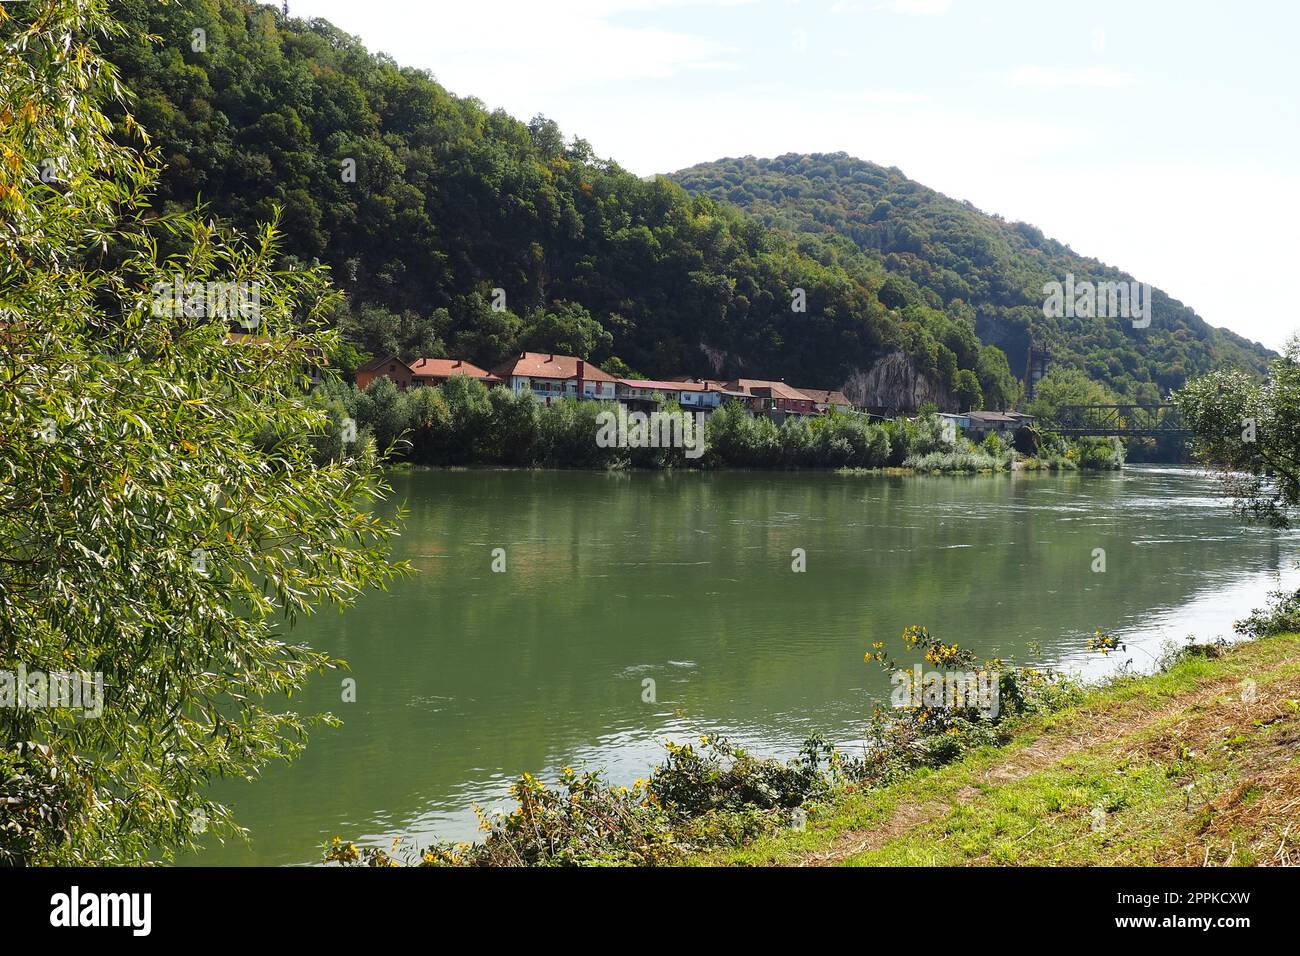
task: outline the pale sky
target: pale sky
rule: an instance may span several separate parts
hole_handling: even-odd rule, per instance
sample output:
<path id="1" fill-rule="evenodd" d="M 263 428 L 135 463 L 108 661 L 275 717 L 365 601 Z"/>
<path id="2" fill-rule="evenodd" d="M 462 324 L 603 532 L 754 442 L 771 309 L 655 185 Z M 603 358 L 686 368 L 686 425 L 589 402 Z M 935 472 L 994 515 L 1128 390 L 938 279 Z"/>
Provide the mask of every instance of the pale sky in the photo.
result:
<path id="1" fill-rule="evenodd" d="M 842 151 L 901 171 L 923 184 L 1008 219 L 1028 221 L 1078 251 L 1128 271 L 1187 304 L 1209 321 L 1276 348 L 1300 325 L 1288 288 L 1300 260 L 1300 65 L 1293 46 L 1300 29 L 1300 2 L 1121 0 L 364 0 L 290 0 L 291 16 L 324 17 L 405 65 L 427 68 L 449 89 L 525 120 L 540 112 L 636 174 L 663 173 L 728 156 Z"/>

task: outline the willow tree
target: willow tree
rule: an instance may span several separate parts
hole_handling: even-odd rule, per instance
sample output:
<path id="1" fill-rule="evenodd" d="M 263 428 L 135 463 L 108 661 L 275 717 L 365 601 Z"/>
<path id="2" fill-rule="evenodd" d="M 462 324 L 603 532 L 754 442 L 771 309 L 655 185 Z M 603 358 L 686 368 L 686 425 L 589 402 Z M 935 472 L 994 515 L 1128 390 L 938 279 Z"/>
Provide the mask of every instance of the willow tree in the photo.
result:
<path id="1" fill-rule="evenodd" d="M 194 213 L 159 217 L 147 206 L 158 163 L 112 67 L 97 51 L 105 36 L 119 31 L 104 0 L 36 0 L 0 5 L 0 588 L 0 839 L 0 863 L 122 863 L 169 857 L 207 832 L 237 833 L 230 810 L 206 798 L 206 783 L 218 775 L 255 776 L 268 762 L 297 754 L 315 717 L 294 712 L 285 698 L 337 661 L 290 638 L 294 623 L 317 607 L 342 606 L 403 570 L 385 559 L 392 527 L 370 513 L 372 500 L 386 493 L 376 455 L 366 447 L 318 466 L 311 452 L 329 421 L 305 395 L 312 366 L 324 373 L 336 341 L 325 325 L 332 297 L 322 272 L 283 267 L 273 226 L 249 238 L 226 235 Z M 224 308 L 222 291 L 240 291 L 236 305 Z"/>

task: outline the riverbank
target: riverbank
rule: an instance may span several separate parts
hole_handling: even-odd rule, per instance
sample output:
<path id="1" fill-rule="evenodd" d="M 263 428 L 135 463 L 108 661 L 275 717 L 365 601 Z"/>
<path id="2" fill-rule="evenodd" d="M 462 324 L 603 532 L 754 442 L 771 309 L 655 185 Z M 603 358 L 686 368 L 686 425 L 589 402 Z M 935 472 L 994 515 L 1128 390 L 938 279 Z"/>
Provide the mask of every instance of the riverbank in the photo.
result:
<path id="1" fill-rule="evenodd" d="M 879 790 L 848 788 L 807 815 L 805 830 L 765 837 L 742 849 L 697 855 L 689 862 L 707 865 L 1016 866 L 1063 865 L 1281 865 L 1300 862 L 1300 636 L 1290 632 L 1188 656 L 1161 674 L 1119 680 L 1085 692 L 1081 700 L 1054 714 L 1019 719 L 1009 744 L 984 748 L 937 770 L 921 770 Z"/>
<path id="2" fill-rule="evenodd" d="M 624 464 L 602 467 L 571 468 L 542 465 L 515 466 L 498 464 L 425 465 L 402 461 L 390 462 L 385 469 L 388 474 L 435 472 L 482 472 L 563 473 L 582 472 L 598 474 L 639 473 L 671 473 L 704 474 L 719 473 L 764 475 L 785 474 L 831 475 L 848 478 L 861 477 L 924 477 L 978 475 L 1008 475 L 1014 473 L 1040 473 L 1045 474 L 1117 472 L 1123 470 L 1124 465 L 1102 468 L 1083 468 L 1073 463 L 1031 458 L 1017 458 L 989 465 L 978 459 L 972 463 L 960 462 L 951 467 L 916 467 L 905 465 L 870 468 L 842 468 L 789 466 L 781 469 L 752 467 L 700 467 L 696 466 L 646 467 Z"/>

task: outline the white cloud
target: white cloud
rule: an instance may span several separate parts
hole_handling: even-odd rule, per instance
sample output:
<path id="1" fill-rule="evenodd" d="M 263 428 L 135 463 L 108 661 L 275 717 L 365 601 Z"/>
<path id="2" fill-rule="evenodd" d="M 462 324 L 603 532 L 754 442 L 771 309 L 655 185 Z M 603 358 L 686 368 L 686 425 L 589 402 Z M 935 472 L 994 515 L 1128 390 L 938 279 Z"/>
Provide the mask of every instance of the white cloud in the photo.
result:
<path id="1" fill-rule="evenodd" d="M 931 16 L 945 14 L 951 8 L 951 0 L 890 0 L 880 8 L 899 14 L 917 16 Z"/>
<path id="2" fill-rule="evenodd" d="M 910 16 L 932 16 L 946 13 L 951 8 L 951 0 L 888 0 L 884 3 L 861 0 L 835 0 L 829 9 L 832 14 L 859 14 L 870 11 L 881 11 Z"/>
<path id="3" fill-rule="evenodd" d="M 739 7 L 753 4 L 757 0 L 553 0 L 549 5 L 553 7 L 571 6 L 588 10 L 603 15 L 634 10 L 658 10 L 694 6 Z"/>
<path id="4" fill-rule="evenodd" d="M 1103 67 L 1094 67 L 1075 69 L 1052 68 L 1025 66 L 1002 74 L 1004 81 L 1014 87 L 1036 89 L 1085 88 L 1118 88 L 1131 85 L 1133 77 L 1129 74 Z"/>
<path id="5" fill-rule="evenodd" d="M 825 91 L 817 95 L 830 99 L 884 106 L 917 104 L 926 102 L 931 98 L 923 92 L 881 88 L 877 89 Z"/>

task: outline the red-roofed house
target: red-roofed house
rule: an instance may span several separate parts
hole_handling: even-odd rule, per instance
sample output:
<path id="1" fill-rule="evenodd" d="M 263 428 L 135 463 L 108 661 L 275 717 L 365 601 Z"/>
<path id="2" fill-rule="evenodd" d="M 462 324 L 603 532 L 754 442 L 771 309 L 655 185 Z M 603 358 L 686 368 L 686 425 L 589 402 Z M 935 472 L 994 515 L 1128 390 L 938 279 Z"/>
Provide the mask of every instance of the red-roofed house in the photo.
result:
<path id="1" fill-rule="evenodd" d="M 392 379 L 398 390 L 405 390 L 414 383 L 414 373 L 409 365 L 396 356 L 391 354 L 376 356 L 358 368 L 355 376 L 357 388 L 363 391 L 378 378 L 385 377 Z"/>
<path id="2" fill-rule="evenodd" d="M 579 358 L 551 353 L 523 352 L 494 369 L 493 373 L 515 394 L 528 393 L 547 404 L 564 396 L 614 401 L 616 397 L 616 379 L 598 367 Z"/>
<path id="3" fill-rule="evenodd" d="M 841 391 L 806 388 L 797 389 L 813 400 L 815 411 L 824 412 L 831 408 L 847 411 L 853 410 L 853 404 Z"/>
<path id="4" fill-rule="evenodd" d="M 789 414 L 812 414 L 816 412 L 814 400 L 803 392 L 781 382 L 745 379 L 738 379 L 728 383 L 727 388 L 742 392 L 751 397 L 750 408 L 756 412 L 769 411 L 777 411 Z"/>
<path id="5" fill-rule="evenodd" d="M 482 381 L 490 387 L 501 383 L 501 379 L 489 372 L 464 360 L 445 358 L 421 358 L 410 364 L 410 369 L 414 376 L 416 384 L 434 386 L 441 385 L 449 378 L 455 375 L 462 375 Z"/>
<path id="6" fill-rule="evenodd" d="M 408 363 L 391 354 L 377 356 L 358 368 L 356 374 L 356 386 L 363 391 L 377 378 L 384 377 L 392 379 L 399 390 L 421 386 L 438 386 L 454 375 L 461 375 L 480 380 L 490 387 L 501 383 L 500 379 L 488 372 L 464 360 L 447 358 L 430 359 L 424 358 Z"/>

